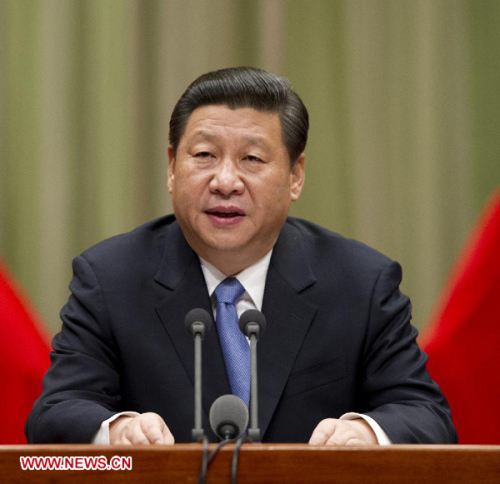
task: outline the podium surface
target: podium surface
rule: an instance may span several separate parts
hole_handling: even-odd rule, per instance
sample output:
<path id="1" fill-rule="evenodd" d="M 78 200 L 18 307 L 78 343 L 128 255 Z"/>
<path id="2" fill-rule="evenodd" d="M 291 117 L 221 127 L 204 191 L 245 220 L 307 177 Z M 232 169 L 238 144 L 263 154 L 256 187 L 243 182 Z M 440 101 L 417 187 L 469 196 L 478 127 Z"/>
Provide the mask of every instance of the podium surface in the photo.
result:
<path id="1" fill-rule="evenodd" d="M 394 484 L 417 483 L 421 484 L 472 483 L 500 484 L 500 446 L 420 445 L 404 445 L 339 448 L 323 446 L 314 447 L 302 444 L 244 444 L 240 450 L 237 478 L 239 483 L 311 483 Z M 146 446 L 142 447 L 77 445 L 50 445 L 0 446 L 0 482 L 58 483 L 62 482 L 87 483 L 97 478 L 100 483 L 160 482 L 165 483 L 196 483 L 201 469 L 202 444 L 177 444 L 173 446 Z M 231 464 L 235 446 L 231 444 L 221 449 L 208 468 L 207 483 L 229 483 L 231 476 Z M 53 466 L 53 470 L 22 470 L 22 464 L 27 465 Z M 104 470 L 106 464 L 121 468 Z M 65 463 L 72 469 L 60 470 Z M 211 451 L 216 445 L 210 444 Z"/>

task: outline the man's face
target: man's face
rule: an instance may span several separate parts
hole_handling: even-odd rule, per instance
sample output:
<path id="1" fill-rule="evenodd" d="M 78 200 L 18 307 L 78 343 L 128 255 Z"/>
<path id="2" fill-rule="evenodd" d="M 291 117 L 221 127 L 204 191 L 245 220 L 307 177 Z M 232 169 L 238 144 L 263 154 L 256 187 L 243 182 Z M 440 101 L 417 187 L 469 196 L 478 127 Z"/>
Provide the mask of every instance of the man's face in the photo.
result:
<path id="1" fill-rule="evenodd" d="M 240 271 L 262 258 L 273 246 L 288 214 L 290 203 L 298 199 L 304 182 L 304 155 L 300 157 L 291 169 L 287 150 L 282 141 L 281 123 L 277 114 L 258 111 L 251 108 L 232 109 L 219 105 L 211 105 L 198 108 L 191 115 L 179 144 L 175 160 L 170 146 L 168 185 L 177 219 L 191 247 L 201 256 L 229 275 Z"/>

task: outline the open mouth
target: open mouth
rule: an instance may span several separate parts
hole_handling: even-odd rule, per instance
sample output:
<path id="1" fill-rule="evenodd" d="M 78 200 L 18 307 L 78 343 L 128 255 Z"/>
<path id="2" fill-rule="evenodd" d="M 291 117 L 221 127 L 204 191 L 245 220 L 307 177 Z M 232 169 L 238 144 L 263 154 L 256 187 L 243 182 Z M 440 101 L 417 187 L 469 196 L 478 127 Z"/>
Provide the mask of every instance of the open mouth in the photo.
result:
<path id="1" fill-rule="evenodd" d="M 243 216 L 243 214 L 231 211 L 231 212 L 211 211 L 207 211 L 208 214 L 211 215 L 223 218 L 231 218 Z"/>
<path id="2" fill-rule="evenodd" d="M 216 207 L 209 209 L 205 212 L 214 223 L 221 226 L 232 225 L 242 220 L 245 215 L 244 211 L 236 207 Z"/>

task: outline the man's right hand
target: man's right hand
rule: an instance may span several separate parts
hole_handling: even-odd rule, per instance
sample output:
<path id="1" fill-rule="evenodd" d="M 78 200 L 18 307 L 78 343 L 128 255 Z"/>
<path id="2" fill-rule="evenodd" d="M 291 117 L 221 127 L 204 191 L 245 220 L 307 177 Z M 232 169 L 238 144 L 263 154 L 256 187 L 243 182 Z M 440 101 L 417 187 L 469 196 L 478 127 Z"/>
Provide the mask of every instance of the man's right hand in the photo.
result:
<path id="1" fill-rule="evenodd" d="M 109 425 L 109 432 L 110 444 L 121 445 L 138 445 L 161 444 L 174 444 L 174 438 L 163 419 L 156 413 L 149 412 L 132 417 L 127 416 L 119 417 Z"/>

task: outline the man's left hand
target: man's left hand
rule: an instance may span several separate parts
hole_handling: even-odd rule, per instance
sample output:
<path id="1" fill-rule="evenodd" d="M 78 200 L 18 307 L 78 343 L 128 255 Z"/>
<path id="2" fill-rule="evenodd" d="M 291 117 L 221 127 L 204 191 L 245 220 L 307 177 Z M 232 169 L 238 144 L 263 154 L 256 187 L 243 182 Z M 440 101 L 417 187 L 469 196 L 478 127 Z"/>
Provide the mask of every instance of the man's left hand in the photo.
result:
<path id="1" fill-rule="evenodd" d="M 321 421 L 314 430 L 308 444 L 315 445 L 357 446 L 368 445 L 374 445 L 378 444 L 375 434 L 367 422 L 362 419 L 348 420 L 342 420 L 330 418 Z"/>

